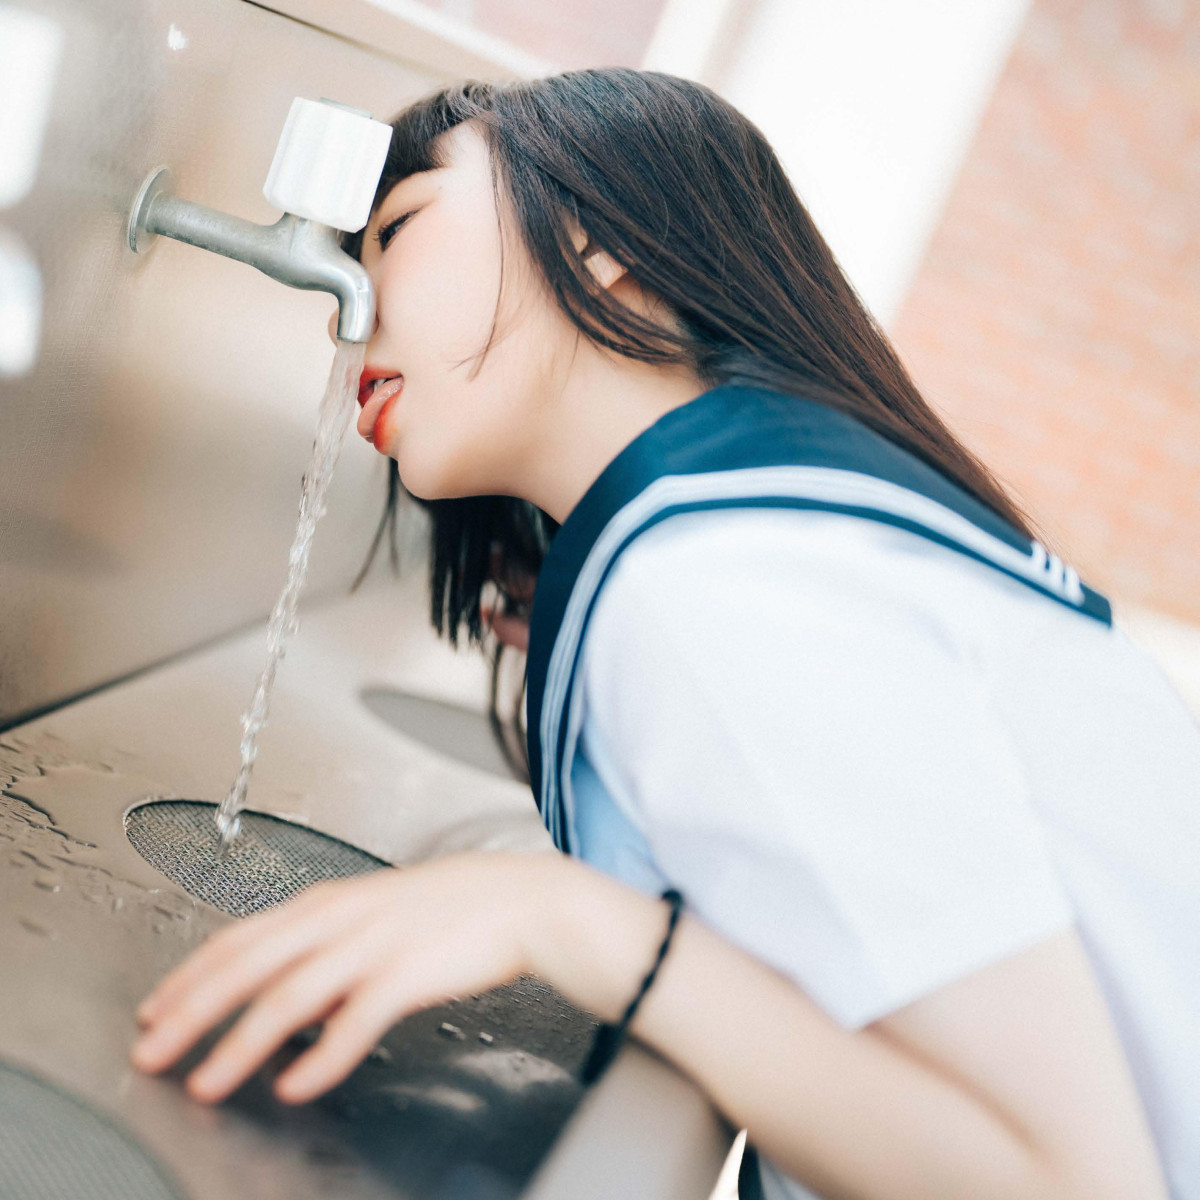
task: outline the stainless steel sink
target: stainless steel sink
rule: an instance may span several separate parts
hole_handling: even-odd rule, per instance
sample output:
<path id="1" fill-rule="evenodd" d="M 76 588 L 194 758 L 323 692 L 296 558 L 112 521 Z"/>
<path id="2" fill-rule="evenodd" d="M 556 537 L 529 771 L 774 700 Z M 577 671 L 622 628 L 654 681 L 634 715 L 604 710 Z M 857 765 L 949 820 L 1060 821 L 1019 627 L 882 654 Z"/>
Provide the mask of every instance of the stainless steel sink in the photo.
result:
<path id="1" fill-rule="evenodd" d="M 313 1163 L 310 1195 L 321 1195 L 336 1174 L 354 1186 L 343 1194 L 491 1200 L 519 1195 L 583 1095 L 578 1075 L 595 1023 L 535 978 L 510 985 L 417 1013 L 392 1028 L 371 1055 L 345 1082 L 315 1103 L 295 1110 L 276 1102 L 267 1083 L 309 1040 L 300 1038 L 222 1107 L 222 1120 Z M 96 1018 L 119 976 L 120 1011 L 103 1014 L 129 1024 L 134 996 L 162 969 L 157 964 L 176 961 L 227 913 L 260 910 L 323 878 L 387 867 L 377 859 L 280 817 L 247 812 L 232 866 L 218 856 L 213 804 L 159 799 L 129 806 L 114 780 L 76 778 L 85 787 L 57 788 L 55 770 L 14 781 L 0 799 L 0 835 L 6 870 L 0 873 L 0 900 L 16 919 L 0 943 L 17 955 L 34 950 L 47 977 L 66 984 L 66 961 L 90 977 Z M 183 1131 L 191 1135 L 201 1114 L 178 1090 L 183 1068 L 198 1060 L 196 1052 L 158 1084 L 159 1102 L 177 1108 Z M 116 1078 L 124 1071 L 122 1039 L 104 1038 L 89 1049 Z M 172 810 L 179 812 L 147 829 L 138 816 Z M 42 1020 L 60 998 L 39 1005 Z M 4 1192 L 7 1166 L 0 1162 L 0 1192 Z M 206 1195 L 192 1180 L 191 1196 Z"/>
<path id="2" fill-rule="evenodd" d="M 696 1086 L 636 1045 L 629 1045 L 600 1084 L 585 1095 L 575 1081 L 594 1025 L 543 984 L 531 979 L 418 1014 L 398 1024 L 352 1076 L 320 1102 L 292 1109 L 275 1102 L 267 1079 L 297 1048 L 215 1110 L 189 1101 L 176 1070 L 161 1078 L 143 1077 L 128 1065 L 135 1004 L 162 975 L 213 930 L 233 919 L 205 894 L 215 880 L 164 875 L 131 843 L 125 816 L 154 802 L 183 816 L 222 797 L 237 763 L 236 718 L 262 660 L 262 630 L 254 630 L 96 693 L 0 735 L 0 1070 L 22 1073 L 117 1126 L 157 1165 L 183 1200 L 262 1198 L 365 1200 L 500 1200 L 680 1199 L 708 1194 L 730 1136 Z M 478 695 L 487 678 L 465 679 L 462 661 L 424 640 L 421 608 L 398 608 L 394 590 L 382 589 L 309 610 L 278 685 L 250 797 L 265 848 L 261 872 L 293 871 L 307 843 L 333 838 L 344 844 L 337 862 L 360 852 L 365 866 L 408 865 L 460 849 L 552 850 L 526 786 L 513 781 L 484 715 L 418 695 L 424 682 L 461 680 L 457 695 Z M 191 828 L 177 821 L 150 840 L 185 847 Z M 288 888 L 265 874 L 247 908 Z M 379 630 L 395 637 L 392 650 L 381 654 Z"/>

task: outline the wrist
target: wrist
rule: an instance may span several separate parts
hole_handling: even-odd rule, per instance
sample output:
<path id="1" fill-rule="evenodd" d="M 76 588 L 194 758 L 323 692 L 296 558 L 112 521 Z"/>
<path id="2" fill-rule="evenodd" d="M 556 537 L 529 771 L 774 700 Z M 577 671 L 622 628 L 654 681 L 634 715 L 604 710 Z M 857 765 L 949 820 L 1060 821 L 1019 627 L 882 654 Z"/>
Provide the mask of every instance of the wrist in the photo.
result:
<path id="1" fill-rule="evenodd" d="M 669 913 L 668 906 L 659 899 L 648 897 L 571 858 L 559 856 L 547 862 L 540 917 L 529 926 L 535 931 L 529 947 L 531 969 L 575 1005 L 610 1023 L 618 1020 L 645 977 L 662 942 Z"/>

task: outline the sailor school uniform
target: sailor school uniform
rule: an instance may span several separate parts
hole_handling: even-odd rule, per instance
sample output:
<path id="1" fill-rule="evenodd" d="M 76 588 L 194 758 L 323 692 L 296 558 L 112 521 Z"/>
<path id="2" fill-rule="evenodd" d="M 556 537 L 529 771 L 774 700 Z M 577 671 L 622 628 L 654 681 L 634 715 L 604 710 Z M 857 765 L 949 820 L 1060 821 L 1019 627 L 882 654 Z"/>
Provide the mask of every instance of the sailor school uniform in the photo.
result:
<path id="1" fill-rule="evenodd" d="M 555 535 L 538 575 L 528 657 L 528 745 L 533 793 L 555 844 L 649 895 L 676 886 L 699 919 L 784 974 L 844 1029 L 857 1029 L 957 979 L 1069 928 L 1077 930 L 1111 1009 L 1176 1199 L 1200 1200 L 1200 925 L 1200 727 L 1159 669 L 1114 625 L 1111 605 L 1070 567 L 916 456 L 832 407 L 758 387 L 724 384 L 669 412 L 625 447 L 596 479 Z M 793 1200 L 811 1193 L 762 1161 L 766 1196 Z"/>

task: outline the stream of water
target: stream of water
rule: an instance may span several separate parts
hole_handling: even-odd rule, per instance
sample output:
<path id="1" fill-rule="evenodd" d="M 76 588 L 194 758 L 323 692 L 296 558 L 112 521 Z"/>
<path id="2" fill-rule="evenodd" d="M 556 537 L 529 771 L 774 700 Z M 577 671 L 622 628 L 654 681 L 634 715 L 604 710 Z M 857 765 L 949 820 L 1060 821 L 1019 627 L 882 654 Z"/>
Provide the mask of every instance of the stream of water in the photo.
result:
<path id="1" fill-rule="evenodd" d="M 297 603 L 306 577 L 314 530 L 324 512 L 327 490 L 355 407 L 366 345 L 339 341 L 319 411 L 312 456 L 303 480 L 297 527 L 290 550 L 287 580 L 271 614 L 268 626 L 267 658 L 250 705 L 242 718 L 241 764 L 231 788 L 215 813 L 222 851 L 236 838 L 240 827 L 239 814 L 246 804 L 252 768 L 257 754 L 257 739 L 267 720 L 271 694 L 278 666 L 285 654 L 287 639 L 298 627 Z"/>

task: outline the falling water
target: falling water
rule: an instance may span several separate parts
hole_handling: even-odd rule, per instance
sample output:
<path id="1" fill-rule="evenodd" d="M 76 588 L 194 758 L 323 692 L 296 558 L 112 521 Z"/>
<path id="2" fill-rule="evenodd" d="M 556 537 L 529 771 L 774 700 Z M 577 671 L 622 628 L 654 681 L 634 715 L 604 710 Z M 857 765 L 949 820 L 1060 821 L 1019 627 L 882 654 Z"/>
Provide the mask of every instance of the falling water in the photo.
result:
<path id="1" fill-rule="evenodd" d="M 287 638 L 298 628 L 297 602 L 304 583 L 316 524 L 324 513 L 326 492 L 354 409 L 365 352 L 364 344 L 339 341 L 320 407 L 311 461 L 303 479 L 298 523 L 289 554 L 288 578 L 269 619 L 267 658 L 249 708 L 242 718 L 241 765 L 231 788 L 217 810 L 216 819 L 222 851 L 236 838 L 240 825 L 239 813 L 245 805 L 252 768 L 257 754 L 257 738 L 267 719 L 269 702 L 279 662 L 284 658 Z"/>

